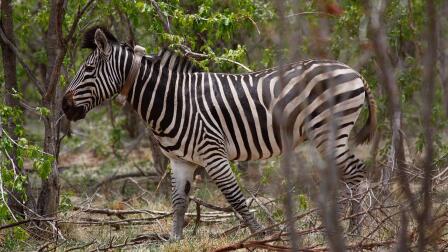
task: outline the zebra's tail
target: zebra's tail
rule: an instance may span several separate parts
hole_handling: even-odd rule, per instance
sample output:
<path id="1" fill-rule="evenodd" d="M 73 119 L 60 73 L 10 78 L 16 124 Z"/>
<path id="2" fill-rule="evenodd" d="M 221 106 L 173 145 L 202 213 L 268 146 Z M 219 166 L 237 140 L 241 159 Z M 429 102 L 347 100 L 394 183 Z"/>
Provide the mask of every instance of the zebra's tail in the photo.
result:
<path id="1" fill-rule="evenodd" d="M 377 124 L 377 109 L 376 102 L 373 96 L 370 88 L 366 80 L 360 75 L 359 75 L 361 79 L 363 82 L 365 90 L 365 93 L 367 97 L 369 114 L 368 118 L 365 124 L 357 133 L 355 137 L 355 142 L 357 145 L 369 142 L 373 137 L 375 133 Z"/>

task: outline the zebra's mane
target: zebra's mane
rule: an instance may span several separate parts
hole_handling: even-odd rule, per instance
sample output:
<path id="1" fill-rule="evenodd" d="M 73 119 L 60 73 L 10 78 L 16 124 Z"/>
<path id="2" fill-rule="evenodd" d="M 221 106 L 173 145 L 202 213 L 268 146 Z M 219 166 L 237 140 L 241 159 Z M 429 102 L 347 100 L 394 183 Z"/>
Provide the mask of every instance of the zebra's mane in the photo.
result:
<path id="1" fill-rule="evenodd" d="M 90 28 L 84 33 L 84 36 L 81 48 L 88 48 L 94 50 L 98 47 L 96 46 L 95 41 L 95 33 L 97 29 L 101 29 L 106 36 L 110 43 L 118 43 L 118 41 L 114 35 L 106 28 L 103 26 L 98 25 Z"/>
<path id="2" fill-rule="evenodd" d="M 186 67 L 191 69 L 190 72 L 200 72 L 201 70 L 194 61 L 187 57 L 171 49 L 164 47 L 159 51 L 157 55 L 153 55 L 149 56 L 152 57 L 152 60 L 154 63 L 159 61 L 161 60 L 163 55 L 169 54 L 169 58 L 170 57 L 176 56 L 180 61 L 185 62 L 182 64 L 188 64 L 188 67 Z"/>
<path id="3" fill-rule="evenodd" d="M 95 42 L 95 33 L 97 29 L 101 29 L 106 36 L 109 42 L 116 44 L 120 43 L 117 39 L 108 29 L 101 25 L 97 25 L 88 29 L 84 34 L 83 40 L 80 48 L 86 48 L 94 50 L 98 47 Z M 182 60 L 181 61 L 189 65 L 187 68 L 190 68 L 190 72 L 197 72 L 201 71 L 201 70 L 194 61 L 189 58 L 182 55 L 171 49 L 165 47 L 156 55 L 147 55 L 147 58 L 155 63 L 161 60 L 161 56 L 165 54 L 170 54 L 169 58 L 170 57 L 175 56 Z M 123 45 L 129 50 L 133 51 L 133 47 L 126 43 L 121 43 L 121 45 Z"/>

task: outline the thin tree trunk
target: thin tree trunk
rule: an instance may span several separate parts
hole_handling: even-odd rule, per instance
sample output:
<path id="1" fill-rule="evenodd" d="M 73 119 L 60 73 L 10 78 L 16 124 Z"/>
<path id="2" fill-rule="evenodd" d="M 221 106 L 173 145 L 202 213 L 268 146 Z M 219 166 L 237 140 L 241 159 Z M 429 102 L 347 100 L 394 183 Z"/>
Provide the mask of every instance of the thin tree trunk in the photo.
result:
<path id="1" fill-rule="evenodd" d="M 387 103 L 392 131 L 392 147 L 391 151 L 392 157 L 392 165 L 398 167 L 398 178 L 400 185 L 410 204 L 410 206 L 407 210 L 411 210 L 415 217 L 417 206 L 413 195 L 411 191 L 408 176 L 406 172 L 407 167 L 405 157 L 403 141 L 403 137 L 401 129 L 402 120 L 400 94 L 400 90 L 395 80 L 393 70 L 393 66 L 388 55 L 389 48 L 385 31 L 384 26 L 381 20 L 381 16 L 384 10 L 377 7 L 370 6 L 366 3 L 364 4 L 369 7 L 371 23 L 370 27 L 371 31 L 370 38 L 372 42 L 379 68 L 379 74 L 381 82 L 384 86 L 387 94 Z M 407 232 L 408 220 L 404 211 L 402 214 L 401 228 L 400 235 L 398 239 L 400 242 L 396 247 L 401 251 L 408 251 L 407 236 L 408 236 Z"/>
<path id="2" fill-rule="evenodd" d="M 427 49 L 424 60 L 424 67 L 423 92 L 424 102 L 422 118 L 424 123 L 425 152 L 425 157 L 423 169 L 424 177 L 422 184 L 423 208 L 418 219 L 418 232 L 419 236 L 418 245 L 418 251 L 425 251 L 429 237 L 428 230 L 432 223 L 432 189 L 433 167 L 434 150 L 433 143 L 433 133 L 434 129 L 432 123 L 432 113 L 434 98 L 434 91 L 436 71 L 438 42 L 437 29 L 437 14 L 436 5 L 433 0 L 426 0 L 426 10 L 428 21 L 426 39 L 427 37 Z"/>
<path id="3" fill-rule="evenodd" d="M 336 164 L 335 148 L 336 146 L 336 131 L 337 127 L 335 119 L 335 99 L 333 95 L 329 95 L 329 113 L 328 126 L 329 134 L 327 143 L 325 148 L 324 157 L 325 165 L 320 172 L 321 179 L 319 197 L 318 199 L 319 207 L 325 227 L 325 233 L 329 246 L 332 251 L 346 251 L 345 239 L 343 235 L 343 230 L 339 222 L 338 203 L 340 185 L 341 171 Z M 320 58 L 328 58 L 328 43 L 326 42 L 330 37 L 329 22 L 326 17 L 319 17 L 319 28 L 313 30 L 315 42 L 315 54 Z M 317 7 L 322 11 L 326 11 L 327 3 L 322 0 Z M 330 94 L 335 94 L 335 85 L 330 81 Z M 349 229 L 353 228 L 353 220 L 358 225 L 356 218 L 349 221 Z M 357 207 L 352 206 L 351 211 L 357 212 Z M 353 201 L 349 203 L 355 203 Z"/>
<path id="4" fill-rule="evenodd" d="M 2 50 L 2 55 L 5 84 L 5 94 L 4 99 L 5 105 L 18 109 L 20 108 L 18 100 L 12 96 L 13 91 L 18 89 L 17 85 L 16 66 L 16 57 L 14 53 L 7 45 L 0 41 L 0 43 Z M 10 0 L 0 1 L 1 7 L 1 28 L 8 39 L 10 41 L 15 45 L 15 37 L 13 27 L 13 15 L 12 4 Z M 15 214 L 23 215 L 24 211 L 21 203 L 22 198 L 20 193 L 10 189 L 10 195 L 8 197 L 8 205 Z M 21 170 L 18 165 L 15 146 L 13 146 L 12 150 L 9 154 L 12 163 L 10 168 L 15 170 L 15 174 L 21 174 Z M 15 141 L 17 140 L 17 136 L 15 133 L 15 125 L 10 118 L 5 128 L 9 135 Z"/>
<path id="5" fill-rule="evenodd" d="M 46 47 L 48 59 L 45 85 L 46 93 L 43 99 L 43 105 L 50 110 L 50 115 L 44 119 L 45 132 L 44 143 L 44 151 L 53 155 L 55 160 L 52 166 L 52 170 L 48 178 L 43 181 L 37 204 L 39 214 L 46 217 L 52 217 L 56 216 L 59 203 L 59 191 L 60 187 L 59 180 L 59 176 L 57 166 L 59 137 L 60 125 L 58 119 L 60 112 L 59 98 L 61 90 L 56 87 L 59 80 L 61 67 L 66 50 L 65 46 L 63 43 L 62 24 L 65 13 L 65 1 L 61 0 L 51 0 L 50 17 L 46 40 Z"/>
<path id="6" fill-rule="evenodd" d="M 283 118 L 283 115 L 274 115 L 281 119 L 280 123 L 281 137 L 281 143 L 283 154 L 280 166 L 286 181 L 286 196 L 283 201 L 283 206 L 287 221 L 287 227 L 291 248 L 294 251 L 298 251 L 300 242 L 296 231 L 294 218 L 295 205 L 292 196 L 292 190 L 294 186 L 291 176 L 291 170 L 293 150 L 293 144 L 291 140 L 291 136 L 288 136 L 288 133 L 286 129 L 286 124 Z M 275 7 L 279 17 L 278 28 L 278 36 L 283 39 L 276 42 L 280 50 L 288 48 L 288 38 L 286 27 L 285 12 L 285 3 L 277 0 Z M 277 59 L 279 67 L 279 80 L 281 88 L 285 88 L 286 85 L 283 66 L 284 60 L 284 55 L 279 54 Z"/>
<path id="7" fill-rule="evenodd" d="M 148 134 L 149 134 L 150 145 L 153 161 L 154 167 L 156 171 L 160 178 L 164 180 L 160 182 L 160 184 L 159 191 L 164 195 L 169 195 L 171 187 L 171 183 L 170 185 L 171 180 L 169 174 L 165 174 L 167 170 L 167 167 L 169 163 L 169 159 L 161 152 L 159 145 L 152 132 L 150 130 Z"/>
<path id="8" fill-rule="evenodd" d="M 126 104 L 123 109 L 124 114 L 125 112 L 126 121 L 124 127 L 125 129 L 128 133 L 130 138 L 135 138 L 139 135 L 139 131 L 142 130 L 142 129 L 139 116 L 134 110 L 131 105 L 127 104 Z"/>

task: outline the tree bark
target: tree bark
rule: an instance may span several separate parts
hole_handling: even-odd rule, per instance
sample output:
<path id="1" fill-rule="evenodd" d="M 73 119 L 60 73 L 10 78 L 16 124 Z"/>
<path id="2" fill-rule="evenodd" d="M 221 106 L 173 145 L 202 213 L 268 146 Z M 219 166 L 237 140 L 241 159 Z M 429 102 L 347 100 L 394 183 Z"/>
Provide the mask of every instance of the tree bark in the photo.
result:
<path id="1" fill-rule="evenodd" d="M 141 120 L 139 116 L 132 107 L 131 105 L 127 104 L 123 107 L 122 111 L 125 113 L 126 120 L 124 125 L 124 129 L 128 132 L 130 138 L 134 139 L 135 138 L 139 136 L 139 131 L 142 130 L 141 124 L 140 121 Z"/>
<path id="2" fill-rule="evenodd" d="M 50 115 L 44 119 L 45 132 L 44 145 L 44 151 L 53 155 L 55 160 L 52 166 L 52 171 L 47 179 L 44 179 L 37 203 L 38 213 L 43 216 L 50 217 L 56 216 L 59 203 L 59 192 L 60 186 L 57 166 L 60 124 L 57 120 L 61 112 L 59 101 L 59 97 L 62 91 L 56 87 L 59 80 L 61 67 L 66 51 L 62 30 L 62 25 L 65 13 L 65 1 L 61 0 L 51 0 L 50 17 L 49 24 L 46 36 L 46 49 L 48 57 L 45 84 L 45 88 L 46 92 L 43 98 L 43 105 L 50 110 Z"/>
<path id="3" fill-rule="evenodd" d="M 427 32 L 426 36 L 427 40 L 427 49 L 424 57 L 424 76 L 422 86 L 423 101 L 424 103 L 422 117 L 424 123 L 425 155 L 423 170 L 424 178 L 422 182 L 422 187 L 421 191 L 423 196 L 423 208 L 418 219 L 418 232 L 419 236 L 418 245 L 418 251 L 425 251 L 430 239 L 430 234 L 429 229 L 432 225 L 432 204 L 433 168 L 434 150 L 433 141 L 434 127 L 432 123 L 432 114 L 435 91 L 435 78 L 437 74 L 436 68 L 437 62 L 438 37 L 437 32 L 438 25 L 436 3 L 432 0 L 426 1 L 427 25 Z"/>
<path id="4" fill-rule="evenodd" d="M 20 108 L 18 100 L 12 96 L 14 90 L 18 91 L 16 71 L 16 57 L 13 51 L 0 39 L 0 45 L 2 49 L 2 56 L 4 72 L 5 86 L 5 94 L 4 99 L 5 105 L 18 109 Z M 15 44 L 15 38 L 13 26 L 13 12 L 11 0 L 4 0 L 0 1 L 1 7 L 1 28 L 8 40 Z M 8 196 L 8 205 L 15 214 L 23 215 L 24 211 L 22 204 L 22 198 L 20 193 L 10 189 L 10 192 Z M 21 170 L 18 166 L 16 151 L 16 147 L 14 146 L 11 153 L 9 153 L 12 163 L 10 169 L 15 169 L 15 174 L 21 174 Z M 18 137 L 15 133 L 15 125 L 10 118 L 5 128 L 11 138 L 16 141 Z"/>
<path id="5" fill-rule="evenodd" d="M 153 161 L 153 164 L 156 171 L 160 178 L 164 180 L 160 183 L 159 191 L 164 195 L 169 195 L 171 187 L 171 183 L 170 185 L 171 180 L 169 174 L 165 175 L 166 170 L 169 163 L 169 159 L 161 152 L 158 142 L 151 131 L 149 131 L 149 135 L 150 145 Z"/>
<path id="6" fill-rule="evenodd" d="M 293 251 L 298 251 L 300 245 L 299 237 L 296 232 L 294 216 L 295 203 L 292 195 L 293 183 L 290 174 L 292 174 L 291 170 L 293 149 L 291 138 L 288 134 L 286 128 L 286 124 L 283 119 L 283 115 L 274 115 L 281 119 L 279 123 L 280 124 L 281 138 L 281 143 L 283 155 L 280 166 L 286 181 L 285 186 L 281 189 L 286 190 L 286 195 L 283 201 L 283 208 L 285 212 L 285 216 L 287 221 L 286 224 L 292 252 Z M 276 43 L 279 51 L 280 51 L 289 47 L 287 42 L 289 37 L 286 31 L 287 30 L 285 16 L 285 3 L 281 1 L 276 1 L 275 8 L 279 18 L 278 27 L 278 37 L 285 38 L 281 40 L 277 39 Z M 277 63 L 279 66 L 279 81 L 281 89 L 285 88 L 286 84 L 285 77 L 284 78 L 285 71 L 283 66 L 284 62 L 284 56 L 280 52 L 277 57 Z"/>
<path id="7" fill-rule="evenodd" d="M 387 105 L 390 123 L 392 130 L 392 148 L 391 150 L 393 166 L 397 167 L 400 186 L 406 196 L 408 202 L 402 204 L 411 206 L 406 209 L 402 209 L 401 231 L 398 239 L 400 242 L 397 246 L 400 251 L 408 251 L 407 236 L 407 232 L 408 220 L 406 216 L 406 211 L 410 210 L 415 217 L 417 216 L 416 212 L 417 206 L 414 196 L 411 191 L 408 176 L 406 172 L 407 167 L 404 149 L 402 129 L 402 118 L 400 94 L 400 90 L 395 80 L 394 73 L 394 68 L 388 54 L 389 50 L 385 29 L 380 16 L 384 13 L 384 9 L 376 9 L 365 2 L 365 6 L 370 10 L 370 37 L 376 57 L 376 61 L 379 67 L 378 72 L 382 84 L 383 84 L 387 94 Z"/>

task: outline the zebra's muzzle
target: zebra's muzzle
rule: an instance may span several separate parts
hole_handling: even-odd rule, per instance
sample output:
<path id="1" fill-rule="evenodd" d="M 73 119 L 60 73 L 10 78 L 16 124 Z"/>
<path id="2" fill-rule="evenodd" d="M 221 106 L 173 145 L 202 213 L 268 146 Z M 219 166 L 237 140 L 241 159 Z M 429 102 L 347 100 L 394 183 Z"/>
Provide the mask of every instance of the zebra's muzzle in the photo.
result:
<path id="1" fill-rule="evenodd" d="M 73 98 L 73 94 L 72 92 L 68 92 L 63 98 L 62 103 L 62 108 L 67 118 L 71 121 L 76 121 L 85 118 L 86 114 L 86 112 L 83 107 L 77 106 L 75 106 Z"/>

